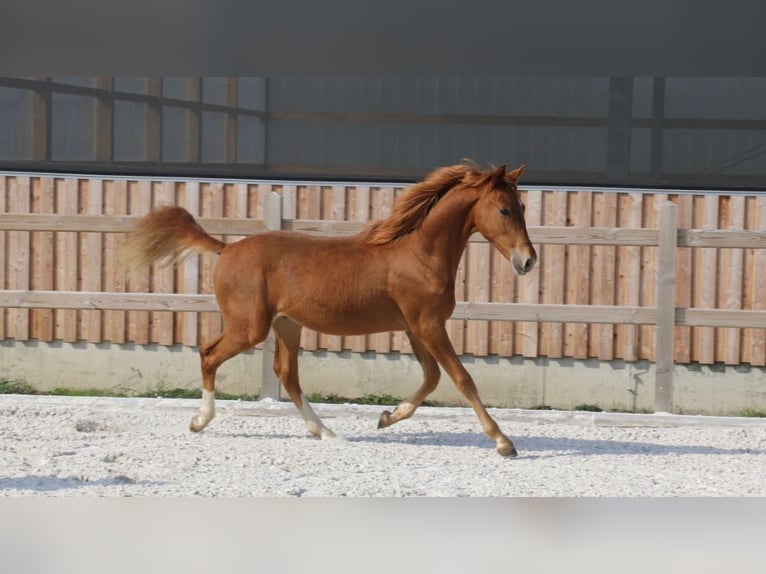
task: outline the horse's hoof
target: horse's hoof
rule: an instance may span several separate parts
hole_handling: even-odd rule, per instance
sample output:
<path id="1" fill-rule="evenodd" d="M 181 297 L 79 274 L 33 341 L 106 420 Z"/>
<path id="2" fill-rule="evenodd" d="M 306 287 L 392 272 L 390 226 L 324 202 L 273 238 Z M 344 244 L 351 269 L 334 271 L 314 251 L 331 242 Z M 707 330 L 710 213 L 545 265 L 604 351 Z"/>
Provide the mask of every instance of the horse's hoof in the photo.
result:
<path id="1" fill-rule="evenodd" d="M 193 416 L 191 420 L 189 426 L 190 431 L 194 432 L 196 433 L 201 431 L 205 428 L 206 424 L 199 424 L 197 421 L 197 416 Z"/>
<path id="2" fill-rule="evenodd" d="M 380 429 L 388 427 L 391 423 L 390 418 L 392 415 L 391 411 L 385 410 L 380 415 L 377 428 Z"/>
<path id="3" fill-rule="evenodd" d="M 515 447 L 512 443 L 507 443 L 509 444 L 498 445 L 497 452 L 501 455 L 505 457 L 514 458 L 518 456 L 518 453 Z"/>

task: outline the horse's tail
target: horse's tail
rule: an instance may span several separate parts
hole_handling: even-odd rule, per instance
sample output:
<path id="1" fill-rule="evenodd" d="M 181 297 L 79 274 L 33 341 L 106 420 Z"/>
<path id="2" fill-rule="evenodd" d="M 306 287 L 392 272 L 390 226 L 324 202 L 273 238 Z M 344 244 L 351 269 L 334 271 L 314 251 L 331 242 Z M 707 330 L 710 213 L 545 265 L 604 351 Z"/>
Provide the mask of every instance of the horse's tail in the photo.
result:
<path id="1" fill-rule="evenodd" d="M 190 252 L 211 252 L 220 253 L 227 244 L 211 236 L 201 228 L 189 211 L 177 206 L 165 206 L 152 211 L 139 222 L 121 248 L 120 253 L 121 262 L 130 270 L 150 264 L 160 259 L 169 264 L 175 263 Z"/>

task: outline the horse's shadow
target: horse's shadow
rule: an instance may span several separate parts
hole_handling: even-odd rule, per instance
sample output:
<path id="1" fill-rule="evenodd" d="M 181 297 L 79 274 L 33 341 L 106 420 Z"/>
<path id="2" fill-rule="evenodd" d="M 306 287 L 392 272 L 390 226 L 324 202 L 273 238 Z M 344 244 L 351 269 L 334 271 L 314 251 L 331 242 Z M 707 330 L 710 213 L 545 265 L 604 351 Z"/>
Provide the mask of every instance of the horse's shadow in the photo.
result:
<path id="1" fill-rule="evenodd" d="M 617 455 L 647 455 L 651 456 L 680 455 L 737 455 L 748 454 L 765 455 L 766 450 L 742 448 L 731 449 L 702 445 L 672 445 L 655 443 L 534 436 L 511 437 L 523 458 L 543 458 L 568 456 Z M 364 443 L 402 445 L 416 445 L 446 447 L 464 447 L 495 450 L 491 440 L 481 433 L 463 432 L 456 433 L 434 432 L 381 432 L 356 436 L 343 436 L 345 441 L 354 444 Z M 236 437 L 245 438 L 270 439 L 300 439 L 303 435 L 257 433 L 237 433 Z"/>
<path id="2" fill-rule="evenodd" d="M 157 482 L 140 480 L 135 481 L 123 476 L 104 478 L 93 480 L 86 480 L 73 477 L 56 477 L 33 475 L 21 477 L 0 477 L 0 491 L 16 491 L 27 490 L 35 492 L 53 492 L 61 490 L 82 489 L 97 486 L 130 485 L 143 485 L 162 484 Z"/>
<path id="3" fill-rule="evenodd" d="M 671 454 L 680 455 L 721 455 L 766 454 L 766 450 L 745 448 L 729 449 L 703 445 L 679 445 L 621 441 L 534 436 L 520 436 L 511 438 L 524 458 L 541 458 L 565 456 L 616 455 L 639 455 L 662 456 Z M 397 443 L 417 444 L 435 446 L 493 448 L 492 442 L 480 433 L 444 433 L 421 432 L 409 434 L 404 433 L 372 435 L 347 439 L 351 442 Z"/>

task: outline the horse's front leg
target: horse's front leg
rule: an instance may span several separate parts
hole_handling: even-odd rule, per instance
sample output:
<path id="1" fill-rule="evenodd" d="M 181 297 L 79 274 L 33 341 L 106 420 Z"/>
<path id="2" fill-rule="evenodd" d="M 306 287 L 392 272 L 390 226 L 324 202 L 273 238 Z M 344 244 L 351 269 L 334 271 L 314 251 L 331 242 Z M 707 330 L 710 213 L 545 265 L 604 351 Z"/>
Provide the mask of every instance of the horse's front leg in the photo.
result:
<path id="1" fill-rule="evenodd" d="M 497 452 L 504 456 L 515 457 L 518 453 L 513 443 L 500 429 L 496 422 L 489 414 L 481 401 L 475 384 L 472 378 L 460 361 L 450 341 L 445 328 L 443 324 L 428 323 L 413 329 L 414 334 L 421 339 L 424 345 L 448 374 L 458 389 L 475 411 L 484 431 L 491 439 L 495 440 Z"/>
<path id="2" fill-rule="evenodd" d="M 412 416 L 423 401 L 437 386 L 440 378 L 440 370 L 437 362 L 420 340 L 409 331 L 405 332 L 411 343 L 413 351 L 423 370 L 423 383 L 411 397 L 397 405 L 393 413 L 386 410 L 381 414 L 378 424 L 378 428 L 384 428 Z"/>

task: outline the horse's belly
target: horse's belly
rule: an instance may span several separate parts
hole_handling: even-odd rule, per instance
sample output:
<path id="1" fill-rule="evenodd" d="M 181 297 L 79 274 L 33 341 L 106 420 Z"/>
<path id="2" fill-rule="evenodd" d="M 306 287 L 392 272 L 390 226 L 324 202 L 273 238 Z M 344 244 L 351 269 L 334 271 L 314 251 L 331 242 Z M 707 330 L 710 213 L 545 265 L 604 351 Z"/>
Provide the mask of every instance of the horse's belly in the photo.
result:
<path id="1" fill-rule="evenodd" d="M 326 301 L 313 301 L 304 299 L 301 305 L 292 306 L 280 311 L 279 315 L 284 315 L 308 328 L 327 334 L 336 335 L 361 335 L 373 333 L 406 329 L 406 323 L 399 309 L 391 302 L 379 302 L 373 305 L 356 305 L 352 303 L 345 305 L 334 304 Z"/>

